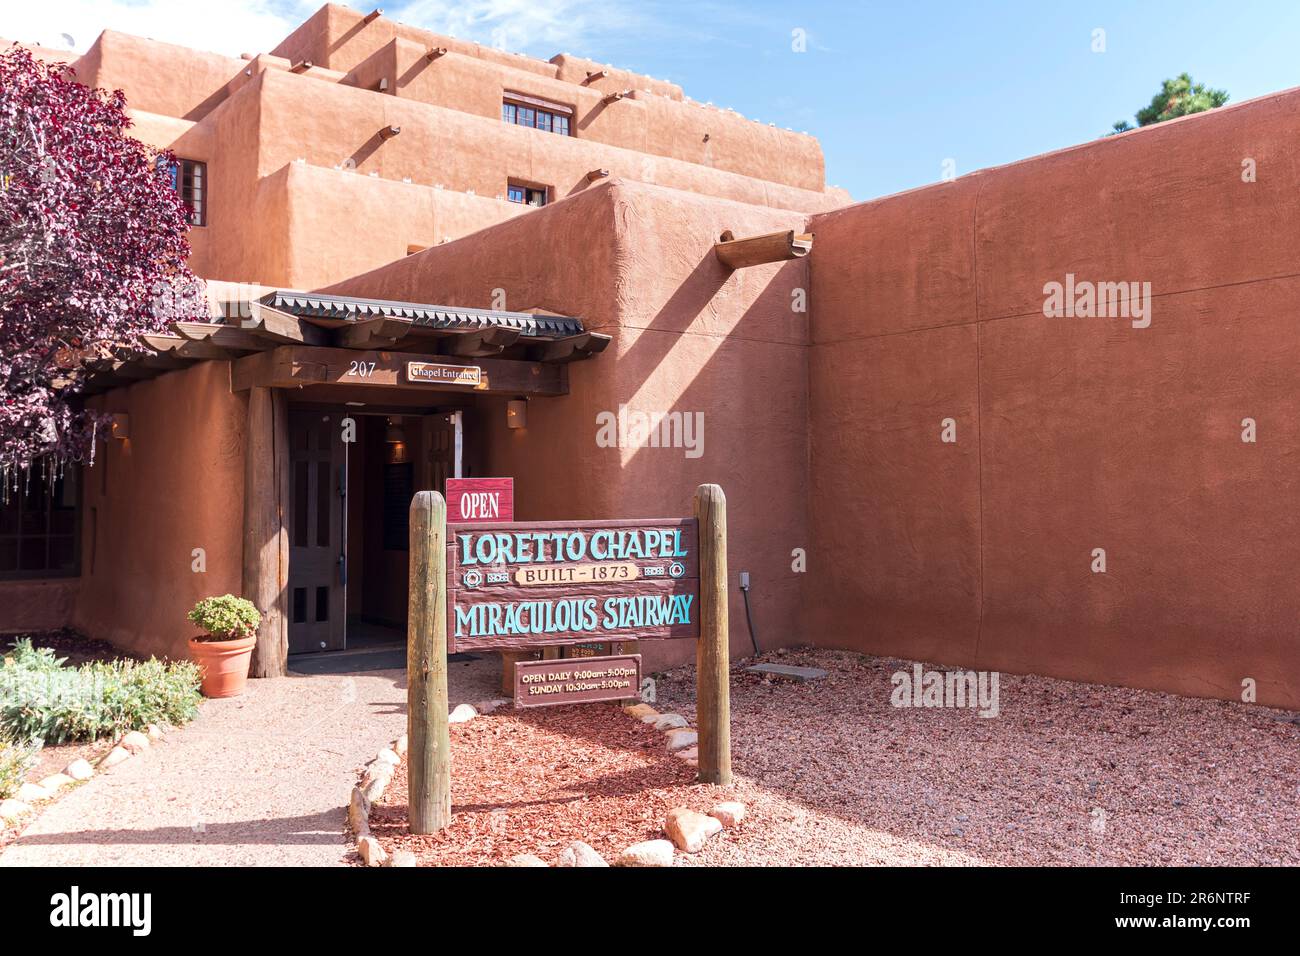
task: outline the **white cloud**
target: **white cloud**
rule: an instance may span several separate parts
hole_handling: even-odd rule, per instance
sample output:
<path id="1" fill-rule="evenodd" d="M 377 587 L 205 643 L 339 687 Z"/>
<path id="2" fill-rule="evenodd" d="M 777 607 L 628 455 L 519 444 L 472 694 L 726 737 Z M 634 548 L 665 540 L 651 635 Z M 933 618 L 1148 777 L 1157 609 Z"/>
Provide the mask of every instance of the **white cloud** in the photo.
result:
<path id="1" fill-rule="evenodd" d="M 0 37 L 83 53 L 103 30 L 108 29 L 232 56 L 268 51 L 321 4 L 294 0 L 222 0 L 218 2 L 196 2 L 192 0 L 40 0 L 24 3 L 10 3 L 0 19 Z"/>
<path id="2" fill-rule="evenodd" d="M 0 19 L 0 37 L 83 53 L 105 28 L 232 56 L 268 51 L 323 4 L 321 0 L 81 0 L 34 0 L 8 3 Z M 547 57 L 566 50 L 596 49 L 602 40 L 642 38 L 663 26 L 647 4 L 633 0 L 402 0 L 384 5 L 385 15 L 393 20 L 501 48 Z"/>
<path id="3" fill-rule="evenodd" d="M 394 19 L 431 30 L 505 49 L 546 57 L 573 49 L 584 48 L 604 37 L 631 37 L 654 28 L 656 24 L 647 4 L 614 0 L 438 0 L 411 0 L 390 11 Z"/>

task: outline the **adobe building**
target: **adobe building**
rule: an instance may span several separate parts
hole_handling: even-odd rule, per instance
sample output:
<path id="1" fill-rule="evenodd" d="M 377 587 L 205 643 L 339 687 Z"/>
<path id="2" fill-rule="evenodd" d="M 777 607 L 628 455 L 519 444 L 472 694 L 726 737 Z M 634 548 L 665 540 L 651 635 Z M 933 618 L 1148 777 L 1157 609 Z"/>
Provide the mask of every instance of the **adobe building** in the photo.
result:
<path id="1" fill-rule="evenodd" d="M 563 54 L 541 62 L 329 4 L 269 53 L 233 59 L 106 31 L 74 65 L 82 82 L 126 91 L 138 138 L 177 154 L 177 186 L 192 205 L 192 266 L 227 309 L 224 323 L 185 323 L 148 341 L 155 355 L 102 368 L 90 400 L 118 422 L 94 460 L 0 529 L 0 630 L 67 626 L 138 652 L 184 656 L 188 607 L 206 594 L 245 593 L 266 613 L 256 668 L 278 673 L 285 654 L 346 648 L 405 627 L 407 568 L 404 515 L 411 493 L 456 475 L 513 477 L 516 517 L 526 520 L 685 516 L 697 484 L 717 481 L 728 493 L 730 574 L 747 571 L 759 645 L 809 643 L 973 668 L 1035 673 L 1240 701 L 1247 680 L 1263 704 L 1300 708 L 1300 586 L 1300 478 L 1300 337 L 1294 334 L 1300 223 L 1300 90 L 1270 96 L 862 204 L 826 184 L 817 140 L 690 100 L 678 86 Z M 1046 283 L 1149 281 L 1149 321 L 1044 315 Z M 598 440 L 598 422 L 621 411 L 703 422 L 689 446 Z M 687 641 L 641 642 L 648 670 L 692 658 Z M 750 649 L 742 593 L 733 589 L 732 653 Z M 401 372 L 412 361 L 441 370 L 423 382 Z"/>

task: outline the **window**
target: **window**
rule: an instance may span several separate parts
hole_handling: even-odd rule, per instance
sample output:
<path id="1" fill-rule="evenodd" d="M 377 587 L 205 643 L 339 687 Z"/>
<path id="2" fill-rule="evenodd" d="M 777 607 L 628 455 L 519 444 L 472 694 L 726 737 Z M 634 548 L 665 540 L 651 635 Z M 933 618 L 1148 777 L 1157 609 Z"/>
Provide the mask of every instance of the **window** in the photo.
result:
<path id="1" fill-rule="evenodd" d="M 502 107 L 502 120 L 509 124 L 525 126 L 566 136 L 570 136 L 570 120 L 572 109 L 564 105 L 518 94 L 506 94 L 514 98 L 505 100 Z"/>
<path id="2" fill-rule="evenodd" d="M 181 158 L 171 166 L 171 180 L 173 188 L 177 191 L 189 209 L 189 221 L 192 226 L 206 226 L 206 163 Z"/>
<path id="3" fill-rule="evenodd" d="M 539 207 L 547 204 L 548 192 L 546 188 L 535 188 L 516 183 L 509 183 L 507 194 L 508 201 Z"/>
<path id="4" fill-rule="evenodd" d="M 8 488 L 8 501 L 0 501 L 0 579 L 75 575 L 79 569 L 78 526 L 78 471 L 70 467 L 61 478 L 49 482 L 34 473 L 29 480 L 20 475 L 18 488 Z"/>

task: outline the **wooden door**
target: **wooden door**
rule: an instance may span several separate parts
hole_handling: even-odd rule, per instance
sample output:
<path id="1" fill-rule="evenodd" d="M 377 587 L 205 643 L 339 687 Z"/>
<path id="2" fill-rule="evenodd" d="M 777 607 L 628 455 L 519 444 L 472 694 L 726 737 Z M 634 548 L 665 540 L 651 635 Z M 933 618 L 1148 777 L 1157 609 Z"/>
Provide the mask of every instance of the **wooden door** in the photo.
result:
<path id="1" fill-rule="evenodd" d="M 342 412 L 290 411 L 289 431 L 290 512 L 289 519 L 289 653 L 343 649 L 345 638 L 345 612 L 346 557 L 345 528 L 347 472 L 347 446 L 342 439 Z"/>
<path id="2" fill-rule="evenodd" d="M 423 455 L 422 466 L 415 476 L 420 490 L 434 490 L 445 496 L 447 478 L 462 478 L 462 411 L 456 410 L 425 416 L 423 420 Z"/>

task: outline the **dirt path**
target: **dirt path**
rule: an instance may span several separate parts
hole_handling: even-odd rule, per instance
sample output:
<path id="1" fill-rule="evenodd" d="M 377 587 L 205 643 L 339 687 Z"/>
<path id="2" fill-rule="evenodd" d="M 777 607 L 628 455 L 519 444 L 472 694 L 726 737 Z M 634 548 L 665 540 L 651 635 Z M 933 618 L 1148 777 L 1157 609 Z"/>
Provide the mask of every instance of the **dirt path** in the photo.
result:
<path id="1" fill-rule="evenodd" d="M 401 671 L 373 671 L 349 675 L 295 676 L 250 682 L 248 693 L 238 698 L 205 702 L 200 717 L 148 751 L 95 778 L 53 803 L 0 856 L 0 866 L 249 865 L 341 865 L 344 857 L 344 810 L 355 774 L 381 747 L 405 731 L 405 674 Z M 496 662 L 488 658 L 451 668 L 451 703 L 476 701 L 495 695 Z"/>

